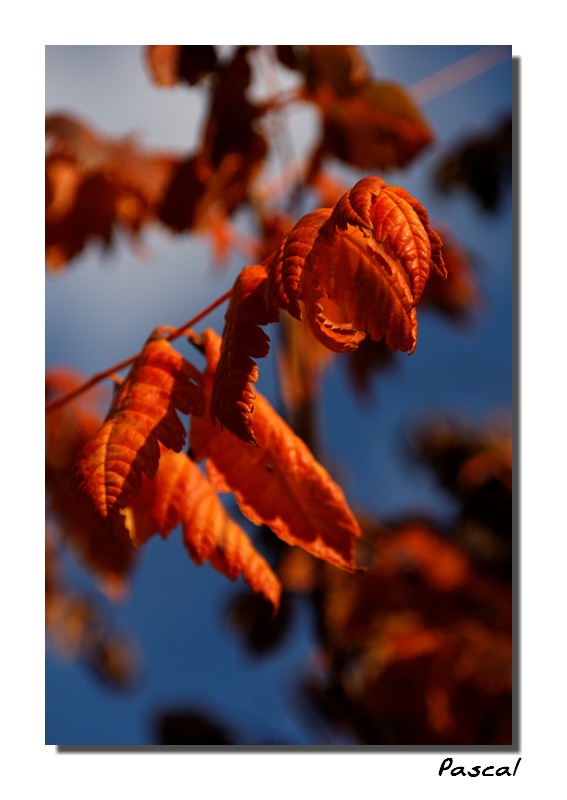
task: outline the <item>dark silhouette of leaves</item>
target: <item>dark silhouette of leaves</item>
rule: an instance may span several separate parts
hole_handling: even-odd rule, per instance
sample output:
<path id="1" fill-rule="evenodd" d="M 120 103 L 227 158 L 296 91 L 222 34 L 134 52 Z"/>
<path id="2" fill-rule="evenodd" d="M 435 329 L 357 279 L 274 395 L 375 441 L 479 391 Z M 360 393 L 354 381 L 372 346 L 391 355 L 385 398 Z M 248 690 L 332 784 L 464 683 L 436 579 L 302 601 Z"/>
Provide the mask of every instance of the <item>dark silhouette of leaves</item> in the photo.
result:
<path id="1" fill-rule="evenodd" d="M 157 716 L 153 724 L 158 745 L 193 745 L 204 746 L 231 745 L 239 743 L 233 739 L 233 735 L 224 725 L 211 718 L 209 714 L 194 709 L 184 710 L 175 709 L 170 711 L 164 711 Z"/>
<path id="2" fill-rule="evenodd" d="M 217 68 L 217 55 L 214 45 L 151 45 L 146 48 L 145 55 L 147 64 L 152 78 L 160 86 L 171 87 L 180 82 L 186 82 L 190 85 L 194 85 Z"/>
<path id="3" fill-rule="evenodd" d="M 510 117 L 497 123 L 493 130 L 467 138 L 441 161 L 436 172 L 435 179 L 437 187 L 446 193 L 461 189 L 468 191 L 486 211 L 496 211 L 500 207 L 504 191 L 511 184 L 512 168 L 512 121 Z"/>

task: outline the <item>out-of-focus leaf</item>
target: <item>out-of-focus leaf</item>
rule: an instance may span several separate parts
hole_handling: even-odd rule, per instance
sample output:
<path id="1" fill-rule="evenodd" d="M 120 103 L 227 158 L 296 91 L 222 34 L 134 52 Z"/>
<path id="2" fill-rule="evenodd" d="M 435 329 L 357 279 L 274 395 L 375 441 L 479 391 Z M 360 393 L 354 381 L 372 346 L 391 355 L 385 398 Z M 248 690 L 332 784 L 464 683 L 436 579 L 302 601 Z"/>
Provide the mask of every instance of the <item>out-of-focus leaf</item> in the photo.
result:
<path id="1" fill-rule="evenodd" d="M 237 629 L 248 649 L 259 656 L 266 653 L 281 645 L 289 629 L 292 616 L 290 604 L 286 600 L 286 595 L 282 595 L 282 601 L 278 614 L 274 616 L 271 606 L 259 595 L 253 595 L 248 593 L 239 595 L 231 602 L 228 619 L 231 625 Z"/>
<path id="2" fill-rule="evenodd" d="M 435 179 L 437 187 L 444 192 L 450 192 L 461 187 L 469 192 L 486 211 L 496 211 L 500 205 L 503 193 L 510 184 L 512 175 L 512 121 L 510 117 L 495 125 L 493 129 L 485 133 L 468 138 L 464 141 L 442 160 L 437 169 Z"/>
<path id="3" fill-rule="evenodd" d="M 48 519 L 52 517 L 60 531 L 62 539 L 68 544 L 81 564 L 93 577 L 97 585 L 106 595 L 115 600 L 123 597 L 127 590 L 129 577 L 136 562 L 137 555 L 125 526 L 120 519 L 115 520 L 111 532 L 107 528 L 87 498 L 79 495 L 71 488 L 52 479 L 48 483 L 48 503 L 47 507 Z"/>
<path id="4" fill-rule="evenodd" d="M 82 122 L 66 116 L 54 114 L 46 118 L 47 151 L 46 156 L 46 262 L 50 269 L 62 268 L 91 242 L 98 241 L 110 247 L 117 229 L 122 228 L 136 236 L 143 226 L 155 218 L 154 210 L 170 180 L 178 158 L 162 153 L 144 153 L 133 141 L 105 139 Z"/>
<path id="5" fill-rule="evenodd" d="M 420 111 L 402 86 L 395 83 L 383 81 L 370 81 L 361 87 L 356 93 L 343 97 L 334 98 L 323 106 L 324 120 L 319 155 L 332 156 L 350 165 L 366 171 L 383 171 L 405 167 L 435 140 L 433 132 Z"/>
<path id="6" fill-rule="evenodd" d="M 267 153 L 267 144 L 261 133 L 256 130 L 256 122 L 263 114 L 265 110 L 264 106 L 254 104 L 246 96 L 251 77 L 251 70 L 248 60 L 248 47 L 239 47 L 229 62 L 219 70 L 218 79 L 214 89 L 204 134 L 201 152 L 209 159 L 214 168 L 218 168 L 225 156 L 231 153 L 237 153 L 241 155 L 251 170 L 262 161 Z"/>
<path id="7" fill-rule="evenodd" d="M 357 349 L 348 354 L 346 362 L 347 373 L 358 397 L 367 398 L 371 393 L 372 378 L 376 372 L 380 372 L 392 369 L 395 365 L 394 353 L 386 344 L 384 340 L 377 342 L 367 337 L 362 341 Z"/>
<path id="8" fill-rule="evenodd" d="M 113 630 L 102 607 L 90 596 L 70 589 L 66 582 L 58 550 L 51 535 L 46 536 L 46 571 L 45 616 L 47 640 L 52 652 L 64 660 L 80 661 L 92 671 L 109 687 L 119 690 L 129 689 L 137 682 L 140 670 L 140 655 L 134 641 L 131 637 Z"/>
<path id="9" fill-rule="evenodd" d="M 471 264 L 471 257 L 454 239 L 447 231 L 438 226 L 443 242 L 443 256 L 447 271 L 447 279 L 442 279 L 434 271 L 426 285 L 421 299 L 422 307 L 428 306 L 453 322 L 462 323 L 470 321 L 482 302 L 483 297 Z"/>
<path id="10" fill-rule="evenodd" d="M 350 94 L 369 80 L 369 71 L 365 61 L 357 47 L 349 45 L 321 45 L 299 46 L 276 46 L 276 53 L 280 62 L 291 69 L 302 71 L 305 77 L 305 84 L 308 95 L 313 96 L 327 95 L 331 93 L 340 97 Z"/>
<path id="11" fill-rule="evenodd" d="M 509 576 L 512 546 L 513 470 L 513 447 L 509 420 L 482 427 L 441 420 L 433 420 L 419 428 L 413 438 L 413 450 L 417 459 L 428 465 L 439 482 L 459 504 L 460 510 L 457 528 L 459 538 L 476 561 L 492 571 Z"/>
<path id="12" fill-rule="evenodd" d="M 45 421 L 45 452 L 46 468 L 65 481 L 75 459 L 86 442 L 100 427 L 100 416 L 91 400 L 84 397 L 49 413 Z M 45 399 L 47 404 L 79 387 L 84 379 L 81 374 L 68 368 L 51 368 L 46 372 L 45 385 Z"/>
<path id="13" fill-rule="evenodd" d="M 48 522 L 55 527 L 61 541 L 69 545 L 79 561 L 93 577 L 100 589 L 113 599 L 121 597 L 126 591 L 128 578 L 135 562 L 135 551 L 123 526 L 118 523 L 111 537 L 98 515 L 86 498 L 77 495 L 68 481 L 69 474 L 75 460 L 86 443 L 100 427 L 100 417 L 92 400 L 82 395 L 65 405 L 46 414 L 45 423 L 46 443 L 45 447 L 46 465 L 46 501 Z M 80 386 L 83 377 L 72 370 L 50 369 L 46 376 L 46 400 L 50 402 Z"/>
<path id="14" fill-rule="evenodd" d="M 218 64 L 216 51 L 214 45 L 150 45 L 145 48 L 145 58 L 152 79 L 160 86 L 171 87 L 180 82 L 186 82 L 190 85 L 195 85 L 205 76 L 216 70 Z"/>
<path id="15" fill-rule="evenodd" d="M 321 379 L 324 371 L 333 357 L 332 352 L 321 344 L 314 336 L 310 327 L 305 325 L 288 315 L 283 315 L 280 324 L 282 342 L 277 354 L 282 397 L 289 412 L 293 414 L 316 399 Z"/>
<path id="16" fill-rule="evenodd" d="M 304 75 L 303 99 L 313 102 L 320 108 L 322 115 L 322 134 L 313 154 L 309 171 L 313 176 L 319 172 L 324 158 L 333 157 L 365 171 L 382 171 L 406 166 L 433 141 L 434 135 L 424 116 L 406 90 L 397 83 L 373 79 L 359 50 L 353 46 L 315 46 L 303 47 L 285 46 L 276 50 L 281 61 L 291 68 L 300 70 Z"/>
<path id="17" fill-rule="evenodd" d="M 208 746 L 237 744 L 233 736 L 226 727 L 211 719 L 209 715 L 197 710 L 176 710 L 163 712 L 158 715 L 154 724 L 158 743 L 165 746 L 169 745 Z"/>
<path id="18" fill-rule="evenodd" d="M 362 522 L 366 543 L 375 547 L 366 575 L 355 577 L 323 567 L 315 574 L 315 595 L 324 669 L 305 687 L 325 718 L 366 744 L 471 744 L 502 745 L 511 743 L 512 687 L 511 591 L 508 583 L 481 575 L 460 543 L 451 541 L 426 521 L 408 520 L 390 528 Z"/>
<path id="19" fill-rule="evenodd" d="M 156 209 L 157 216 L 161 221 L 174 231 L 179 232 L 192 228 L 199 215 L 200 206 L 210 174 L 210 170 L 206 162 L 197 155 L 192 155 L 180 161 L 172 171 L 169 182 L 165 187 Z"/>

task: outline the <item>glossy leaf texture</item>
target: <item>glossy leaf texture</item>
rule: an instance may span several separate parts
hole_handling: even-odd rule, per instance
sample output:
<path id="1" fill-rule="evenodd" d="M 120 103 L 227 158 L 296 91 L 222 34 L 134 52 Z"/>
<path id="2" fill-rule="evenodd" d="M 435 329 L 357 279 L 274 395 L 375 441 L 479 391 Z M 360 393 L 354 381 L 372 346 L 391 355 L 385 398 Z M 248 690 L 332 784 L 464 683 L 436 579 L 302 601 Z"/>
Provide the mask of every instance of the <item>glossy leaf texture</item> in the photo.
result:
<path id="1" fill-rule="evenodd" d="M 158 328 L 146 344 L 117 393 L 106 420 L 94 437 L 87 442 L 76 463 L 74 473 L 79 485 L 91 500 L 103 521 L 111 519 L 126 505 L 130 497 L 138 495 L 142 482 L 142 474 L 152 478 L 157 471 L 160 454 L 159 442 L 173 451 L 180 451 L 186 439 L 185 429 L 178 416 L 177 411 L 187 414 L 203 414 L 203 400 L 200 373 L 171 346 Z"/>
<path id="2" fill-rule="evenodd" d="M 279 581 L 264 558 L 255 549 L 250 539 L 239 525 L 229 516 L 216 493 L 196 463 L 185 454 L 163 451 L 158 471 L 153 480 L 144 482 L 144 489 L 140 496 L 140 502 L 132 507 L 132 514 L 126 514 L 127 524 L 135 544 L 140 545 L 150 536 L 157 532 L 164 538 L 181 522 L 183 542 L 192 560 L 199 565 L 209 561 L 214 568 L 233 581 L 241 575 L 253 591 L 263 594 L 272 604 L 276 611 L 279 607 L 281 588 Z"/>
<path id="3" fill-rule="evenodd" d="M 217 491 L 232 491 L 242 512 L 254 523 L 266 525 L 287 544 L 300 546 L 317 557 L 348 571 L 356 571 L 354 544 L 361 532 L 340 488 L 314 457 L 303 441 L 298 438 L 262 395 L 257 392 L 251 416 L 257 447 L 252 447 L 213 422 L 206 410 L 201 418 L 192 418 L 190 437 L 191 451 L 197 460 L 205 459 L 209 478 Z M 203 337 L 207 366 L 204 384 L 206 400 L 211 397 L 213 376 L 220 357 L 220 338 L 211 330 L 207 330 Z"/>

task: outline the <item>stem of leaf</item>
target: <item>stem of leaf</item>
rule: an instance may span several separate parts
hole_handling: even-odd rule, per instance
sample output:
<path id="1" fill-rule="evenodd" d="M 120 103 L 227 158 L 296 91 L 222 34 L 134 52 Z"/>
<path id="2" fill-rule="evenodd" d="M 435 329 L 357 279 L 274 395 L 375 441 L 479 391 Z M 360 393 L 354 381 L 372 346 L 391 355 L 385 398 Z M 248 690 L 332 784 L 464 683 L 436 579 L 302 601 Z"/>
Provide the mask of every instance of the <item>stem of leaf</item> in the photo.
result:
<path id="1" fill-rule="evenodd" d="M 96 374 L 71 392 L 53 401 L 46 406 L 46 413 L 58 409 L 88 390 L 104 379 L 112 376 L 117 372 L 133 364 L 140 355 L 140 351 L 134 355 L 123 361 L 107 369 Z M 192 318 L 182 326 L 170 331 L 168 335 L 164 337 L 166 341 L 170 342 L 181 336 L 189 329 L 194 326 L 224 302 L 230 298 L 232 290 L 229 290 Z"/>

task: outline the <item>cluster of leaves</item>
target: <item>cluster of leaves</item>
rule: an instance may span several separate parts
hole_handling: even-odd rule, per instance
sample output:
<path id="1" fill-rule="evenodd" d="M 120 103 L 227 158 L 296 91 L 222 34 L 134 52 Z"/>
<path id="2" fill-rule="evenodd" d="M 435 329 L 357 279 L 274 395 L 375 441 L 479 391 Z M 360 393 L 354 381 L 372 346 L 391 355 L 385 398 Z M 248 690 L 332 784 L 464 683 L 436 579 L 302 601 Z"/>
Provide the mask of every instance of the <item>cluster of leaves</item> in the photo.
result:
<path id="1" fill-rule="evenodd" d="M 232 492 L 243 514 L 255 524 L 266 524 L 283 540 L 347 570 L 355 570 L 354 541 L 361 532 L 340 488 L 265 398 L 253 389 L 259 373 L 253 358 L 267 355 L 270 340 L 260 326 L 277 321 L 282 310 L 309 327 L 317 340 L 334 352 L 354 349 L 367 334 L 375 341 L 385 340 L 391 348 L 414 351 L 418 324 L 415 308 L 432 268 L 445 275 L 440 238 L 431 227 L 425 209 L 401 188 L 389 187 L 380 178 L 365 178 L 344 195 L 333 209 L 322 209 L 302 217 L 265 263 L 244 268 L 233 286 L 221 340 L 210 328 L 200 337 L 191 332 L 190 338 L 204 353 L 207 364 L 204 374 L 182 357 L 166 338 L 171 331 L 156 328 L 116 392 L 106 419 L 75 453 L 79 434 L 90 426 L 74 418 L 71 441 L 66 441 L 66 431 L 49 429 L 57 445 L 73 453 L 73 481 L 95 509 L 93 524 L 106 528 L 106 546 L 113 550 L 112 541 L 130 541 L 139 546 L 156 532 L 165 537 L 181 522 L 185 546 L 197 564 L 207 560 L 232 579 L 241 574 L 254 590 L 261 592 L 278 608 L 280 587 L 268 564 L 255 550 L 246 534 L 227 514 L 215 492 Z M 178 413 L 191 417 L 190 454 L 181 453 L 187 435 Z M 205 460 L 208 481 L 195 463 Z M 330 312 L 346 317 L 344 321 L 331 322 Z M 73 414 L 69 405 L 58 416 Z"/>
<path id="2" fill-rule="evenodd" d="M 65 549 L 70 547 L 91 575 L 95 576 L 99 587 L 113 601 L 123 596 L 129 574 L 135 562 L 135 554 L 125 528 L 117 525 L 112 541 L 88 500 L 69 489 L 67 479 L 75 459 L 83 446 L 99 427 L 100 421 L 95 401 L 82 398 L 82 402 L 75 402 L 51 413 L 46 428 L 46 479 L 47 517 L 45 575 L 46 583 L 45 613 L 47 634 L 56 651 L 68 659 L 83 661 L 97 677 L 119 690 L 136 685 L 140 658 L 131 638 L 115 630 L 97 599 L 69 587 L 65 572 Z M 46 401 L 50 402 L 80 385 L 81 377 L 67 368 L 48 371 L 46 382 Z"/>
<path id="3" fill-rule="evenodd" d="M 470 744 L 499 745 L 509 743 L 512 737 L 512 642 L 511 541 L 512 498 L 511 485 L 511 441 L 509 433 L 451 428 L 444 424 L 427 428 L 418 447 L 422 454 L 436 448 L 438 459 L 433 465 L 442 480 L 442 462 L 456 464 L 451 491 L 460 508 L 452 524 L 408 516 L 387 526 L 370 521 L 363 525 L 367 545 L 373 549 L 367 573 L 354 582 L 340 573 L 324 569 L 312 571 L 308 585 L 305 565 L 281 564 L 292 587 L 296 570 L 314 600 L 321 646 L 320 668 L 305 680 L 305 692 L 329 727 L 341 729 L 362 743 L 421 744 Z"/>
<path id="4" fill-rule="evenodd" d="M 357 48 L 344 46 L 276 47 L 242 46 L 223 59 L 215 46 L 158 46 L 147 47 L 145 54 L 148 72 L 158 86 L 169 87 L 179 83 L 206 89 L 206 117 L 198 147 L 186 153 L 146 152 L 132 139 L 110 140 L 83 122 L 58 113 L 46 119 L 47 150 L 46 163 L 46 259 L 50 269 L 62 269 L 90 243 L 98 240 L 109 247 L 119 229 L 136 236 L 149 223 L 160 223 L 173 232 L 208 233 L 221 256 L 231 241 L 230 217 L 245 203 L 255 208 L 261 220 L 269 224 L 270 211 L 259 207 L 256 181 L 271 152 L 272 143 L 268 134 L 270 113 L 277 113 L 283 103 L 308 103 L 321 114 L 321 138 L 308 160 L 307 181 L 317 185 L 325 159 L 334 157 L 367 171 L 381 171 L 406 164 L 433 140 L 432 132 L 405 90 L 396 84 L 373 80 Z M 255 103 L 247 97 L 255 78 L 254 59 L 262 55 L 293 70 L 300 85 L 288 98 L 277 96 Z"/>
<path id="5" fill-rule="evenodd" d="M 458 665 L 484 649 L 507 665 L 509 617 L 504 609 L 495 631 L 480 629 L 475 618 L 464 632 L 456 623 L 459 613 L 482 595 L 473 563 L 476 555 L 445 539 L 435 524 L 407 522 L 377 529 L 356 518 L 338 484 L 317 459 L 312 413 L 321 375 L 333 358 L 345 358 L 354 387 L 367 391 L 373 371 L 391 365 L 394 351 L 413 353 L 417 343 L 417 306 L 434 309 L 452 322 L 466 321 L 481 299 L 468 258 L 447 231 L 432 227 L 425 208 L 405 190 L 371 174 L 347 189 L 325 171 L 333 158 L 370 173 L 408 165 L 433 139 L 433 133 L 403 87 L 373 79 L 357 48 L 317 46 L 240 47 L 224 59 L 216 47 L 158 46 L 145 48 L 147 71 L 160 87 L 184 84 L 207 91 L 205 123 L 197 149 L 184 154 L 146 153 L 132 140 L 110 141 L 83 123 L 63 115 L 51 115 L 46 122 L 46 261 L 49 269 L 63 268 L 96 239 L 109 246 L 120 228 L 136 236 L 149 224 L 163 224 L 172 232 L 208 233 L 219 253 L 238 235 L 229 220 L 242 205 L 255 211 L 259 236 L 231 291 L 223 331 L 156 328 L 122 380 L 116 377 L 114 396 L 104 420 L 82 392 L 86 378 L 68 370 L 49 370 L 46 382 L 46 476 L 50 540 L 69 545 L 106 595 L 117 599 L 125 590 L 140 549 L 154 534 L 166 538 L 180 526 L 185 549 L 196 564 L 207 562 L 232 581 L 240 576 L 257 595 L 248 594 L 232 617 L 261 651 L 277 641 L 289 622 L 289 596 L 300 592 L 313 598 L 326 674 L 310 684 L 310 697 L 338 699 L 328 707 L 329 720 L 339 708 L 352 735 L 364 741 L 436 741 L 455 736 L 462 683 Z M 274 207 L 257 185 L 273 143 L 268 133 L 270 116 L 289 103 L 307 103 L 320 114 L 320 133 L 296 190 L 310 188 L 323 205 L 298 219 Z M 48 580 L 48 630 L 88 664 L 103 650 L 103 638 L 87 637 L 90 610 L 72 648 L 60 609 L 73 608 L 74 596 L 56 579 Z M 414 680 L 424 661 L 443 676 L 422 692 L 419 721 L 412 730 L 387 704 L 389 680 Z M 265 328 L 278 322 L 278 357 L 287 422 L 257 389 L 258 359 L 267 357 L 271 342 Z M 294 73 L 297 89 L 256 103 L 248 98 L 260 54 Z M 250 531 L 255 524 L 271 537 L 271 559 L 259 554 L 256 544 L 225 508 L 224 494 L 233 497 Z M 491 468 L 497 483 L 506 469 L 505 462 L 485 453 L 463 471 L 474 487 Z M 409 592 L 403 560 L 414 559 L 423 592 Z M 183 334 L 196 349 L 195 364 L 183 357 L 170 343 Z M 471 666 L 474 686 L 493 681 L 492 663 Z M 438 438 L 421 443 L 436 464 L 448 455 Z M 455 604 L 453 617 L 437 617 L 439 599 L 431 600 L 432 591 Z M 201 717 L 188 716 L 201 734 L 227 742 L 228 734 L 216 726 L 202 734 Z M 164 721 L 164 739 L 176 740 L 178 719 Z M 125 665 L 113 683 L 126 685 L 132 671 Z M 480 736 L 472 721 L 463 742 Z M 502 545 L 506 540 L 506 508 L 502 509 Z M 500 547 L 503 564 L 510 554 Z"/>
<path id="6" fill-rule="evenodd" d="M 416 458 L 428 468 L 453 499 L 457 511 L 450 522 L 408 514 L 387 522 L 360 514 L 366 573 L 354 576 L 331 568 L 298 549 L 281 550 L 275 569 L 283 584 L 287 615 L 277 630 L 258 601 L 241 596 L 233 604 L 231 619 L 252 652 L 262 654 L 281 644 L 299 607 L 290 598 L 308 603 L 315 620 L 316 652 L 300 682 L 302 703 L 316 716 L 318 730 L 327 731 L 327 743 L 342 735 L 348 742 L 365 744 L 498 745 L 509 743 L 512 735 L 512 439 L 505 426 L 471 428 L 442 421 L 424 424 L 413 444 Z"/>

